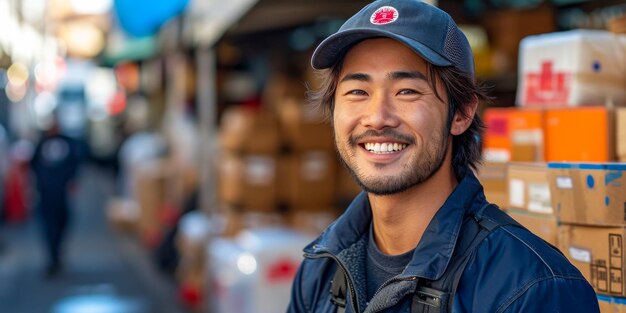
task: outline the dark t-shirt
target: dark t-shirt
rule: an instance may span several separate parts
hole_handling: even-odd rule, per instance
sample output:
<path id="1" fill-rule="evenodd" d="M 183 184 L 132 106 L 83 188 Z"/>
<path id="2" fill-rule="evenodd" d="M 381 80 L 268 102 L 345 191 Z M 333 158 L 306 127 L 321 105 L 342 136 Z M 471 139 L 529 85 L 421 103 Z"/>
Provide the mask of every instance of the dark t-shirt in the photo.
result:
<path id="1" fill-rule="evenodd" d="M 398 255 L 387 255 L 380 251 L 375 243 L 373 231 L 373 224 L 370 227 L 366 261 L 367 279 L 367 302 L 371 299 L 382 284 L 393 277 L 401 273 L 412 258 L 414 250 Z"/>

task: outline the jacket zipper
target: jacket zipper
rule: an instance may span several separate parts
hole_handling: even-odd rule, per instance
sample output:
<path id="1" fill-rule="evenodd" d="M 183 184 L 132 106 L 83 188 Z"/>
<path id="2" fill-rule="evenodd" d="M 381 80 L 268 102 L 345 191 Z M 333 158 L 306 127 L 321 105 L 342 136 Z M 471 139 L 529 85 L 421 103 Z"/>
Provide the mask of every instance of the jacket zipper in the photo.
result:
<path id="1" fill-rule="evenodd" d="M 417 281 L 418 277 L 417 276 L 413 276 L 397 277 L 397 276 L 389 279 L 380 286 L 379 287 L 376 291 L 372 297 L 372 299 L 375 298 L 378 293 L 385 287 L 389 285 L 394 282 L 399 281 L 403 281 L 407 280 L 408 281 L 412 280 Z"/>
<path id="2" fill-rule="evenodd" d="M 345 274 L 346 274 L 347 278 L 348 287 L 350 291 L 350 300 L 352 307 L 356 309 L 356 313 L 360 313 L 361 311 L 359 306 L 359 302 L 357 298 L 358 296 L 355 291 L 353 280 L 351 275 L 346 266 L 336 257 L 332 253 L 324 252 L 319 254 L 311 254 L 307 253 L 303 256 L 310 259 L 317 259 L 327 257 L 333 259 L 342 269 Z"/>

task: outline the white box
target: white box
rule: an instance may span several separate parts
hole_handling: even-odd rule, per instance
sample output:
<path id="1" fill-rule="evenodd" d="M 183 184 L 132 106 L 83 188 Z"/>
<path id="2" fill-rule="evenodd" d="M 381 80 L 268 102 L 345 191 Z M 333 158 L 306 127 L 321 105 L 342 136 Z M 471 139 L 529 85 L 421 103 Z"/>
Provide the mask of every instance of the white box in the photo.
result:
<path id="1" fill-rule="evenodd" d="M 621 35 L 599 30 L 573 30 L 525 37 L 520 43 L 520 49 L 519 76 L 516 102 L 518 106 L 538 107 L 597 105 L 626 105 L 626 35 Z"/>
<path id="2" fill-rule="evenodd" d="M 214 289 L 215 308 L 217 313 L 267 313 L 284 312 L 289 304 L 292 284 L 296 272 L 303 258 L 302 249 L 315 238 L 292 230 L 279 228 L 260 228 L 242 231 L 235 239 L 216 238 L 209 244 L 207 252 Z"/>

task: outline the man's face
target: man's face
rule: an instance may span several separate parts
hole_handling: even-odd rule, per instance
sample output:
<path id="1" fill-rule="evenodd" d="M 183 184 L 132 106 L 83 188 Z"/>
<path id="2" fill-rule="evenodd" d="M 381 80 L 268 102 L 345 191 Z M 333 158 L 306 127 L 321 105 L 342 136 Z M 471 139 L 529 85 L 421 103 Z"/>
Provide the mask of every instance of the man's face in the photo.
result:
<path id="1" fill-rule="evenodd" d="M 339 75 L 333 117 L 333 122 L 335 133 L 335 143 L 341 159 L 365 191 L 381 195 L 397 193 L 428 180 L 442 165 L 450 166 L 449 162 L 443 162 L 449 145 L 449 132 L 446 128 L 447 112 L 447 104 L 438 98 L 427 79 L 427 62 L 404 45 L 394 40 L 385 38 L 378 38 L 363 41 L 355 46 L 346 54 L 342 70 Z M 439 95 L 446 101 L 445 93 L 440 83 L 437 83 Z"/>

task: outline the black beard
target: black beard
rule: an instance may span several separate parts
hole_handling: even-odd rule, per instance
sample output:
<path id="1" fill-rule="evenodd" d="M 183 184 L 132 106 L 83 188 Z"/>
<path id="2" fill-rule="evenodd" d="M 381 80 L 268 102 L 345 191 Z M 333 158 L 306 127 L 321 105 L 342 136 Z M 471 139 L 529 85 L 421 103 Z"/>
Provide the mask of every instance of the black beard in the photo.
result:
<path id="1" fill-rule="evenodd" d="M 430 179 L 442 166 L 446 156 L 449 145 L 447 138 L 449 134 L 444 130 L 440 135 L 441 137 L 433 139 L 439 139 L 444 146 L 441 150 L 436 146 L 432 147 L 431 151 L 427 151 L 425 156 L 426 160 L 418 160 L 416 164 L 405 164 L 406 175 L 399 177 L 389 177 L 373 182 L 366 182 L 358 176 L 359 169 L 355 166 L 355 168 L 351 168 L 342 156 L 337 148 L 336 151 L 341 164 L 348 170 L 355 181 L 366 192 L 376 195 L 384 196 L 403 192 Z M 414 140 L 410 138 L 390 132 L 380 132 L 368 131 L 367 133 L 348 140 L 351 146 L 355 146 L 358 139 L 373 132 L 390 138 L 394 138 L 414 144 Z"/>

